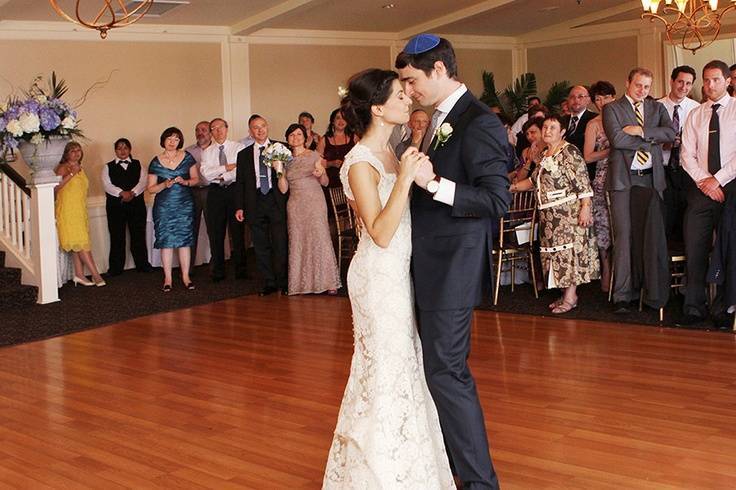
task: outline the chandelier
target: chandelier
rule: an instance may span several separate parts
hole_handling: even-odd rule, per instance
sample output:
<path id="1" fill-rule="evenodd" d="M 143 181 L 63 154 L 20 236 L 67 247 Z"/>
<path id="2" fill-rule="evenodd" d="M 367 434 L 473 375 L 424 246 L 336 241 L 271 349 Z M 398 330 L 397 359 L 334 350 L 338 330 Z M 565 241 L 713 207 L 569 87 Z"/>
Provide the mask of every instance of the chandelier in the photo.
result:
<path id="1" fill-rule="evenodd" d="M 63 19 L 99 31 L 101 39 L 106 39 L 109 29 L 124 27 L 133 24 L 145 16 L 153 4 L 155 0 L 96 0 L 100 7 L 96 15 L 92 13 L 86 14 L 81 11 L 82 4 L 91 4 L 83 0 L 75 0 L 74 16 L 67 14 L 58 4 L 59 0 L 49 0 L 52 7 Z"/>
<path id="2" fill-rule="evenodd" d="M 728 0 L 729 5 L 718 11 L 718 0 L 665 0 L 662 14 L 676 14 L 668 21 L 664 16 L 657 14 L 662 0 L 641 0 L 644 12 L 641 17 L 652 22 L 656 19 L 664 24 L 668 41 L 694 53 L 699 49 L 708 45 L 717 40 L 721 27 L 721 19 L 726 12 L 736 8 L 736 0 Z"/>

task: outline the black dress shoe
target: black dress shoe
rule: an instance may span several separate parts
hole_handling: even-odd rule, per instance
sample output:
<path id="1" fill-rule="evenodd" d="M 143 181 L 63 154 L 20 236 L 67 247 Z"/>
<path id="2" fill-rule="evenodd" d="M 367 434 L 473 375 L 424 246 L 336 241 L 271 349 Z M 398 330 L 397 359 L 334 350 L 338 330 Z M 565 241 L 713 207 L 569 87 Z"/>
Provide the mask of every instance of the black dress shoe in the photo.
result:
<path id="1" fill-rule="evenodd" d="M 288 288 L 281 288 L 281 294 L 285 296 L 288 295 Z"/>
<path id="2" fill-rule="evenodd" d="M 276 292 L 278 289 L 275 287 L 271 286 L 267 286 L 260 290 L 259 295 L 260 296 L 266 296 Z"/>
<path id="3" fill-rule="evenodd" d="M 625 302 L 621 301 L 622 302 L 616 302 L 613 306 L 613 310 L 614 314 L 627 314 L 631 312 L 632 311 L 629 302 Z"/>
<path id="4" fill-rule="evenodd" d="M 712 319 L 713 325 L 716 328 L 723 331 L 731 330 L 733 327 L 733 315 L 725 313 L 721 313 L 723 314 L 714 315 Z"/>
<path id="5" fill-rule="evenodd" d="M 112 277 L 118 276 L 122 274 L 124 272 L 121 270 L 108 270 L 107 272 L 107 276 Z"/>
<path id="6" fill-rule="evenodd" d="M 147 265 L 136 269 L 138 271 L 136 272 L 144 273 L 148 273 L 153 272 L 153 268 L 151 265 Z"/>

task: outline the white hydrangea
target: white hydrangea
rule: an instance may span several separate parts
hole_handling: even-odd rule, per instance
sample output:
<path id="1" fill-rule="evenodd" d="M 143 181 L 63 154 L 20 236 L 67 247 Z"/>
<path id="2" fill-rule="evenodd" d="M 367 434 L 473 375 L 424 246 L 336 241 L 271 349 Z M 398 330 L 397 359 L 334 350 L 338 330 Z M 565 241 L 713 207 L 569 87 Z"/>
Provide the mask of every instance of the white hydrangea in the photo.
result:
<path id="1" fill-rule="evenodd" d="M 47 96 L 43 95 L 44 94 L 39 94 L 34 97 L 36 101 L 40 103 L 44 103 L 48 101 Z"/>
<path id="2" fill-rule="evenodd" d="M 77 123 L 75 118 L 71 116 L 67 116 L 62 120 L 61 124 L 64 129 L 72 129 L 76 128 Z"/>
<path id="3" fill-rule="evenodd" d="M 41 133 L 38 133 L 34 134 L 30 141 L 31 143 L 35 145 L 39 145 L 44 142 L 44 138 L 42 134 Z"/>
<path id="4" fill-rule="evenodd" d="M 18 119 L 13 119 L 8 122 L 6 126 L 6 130 L 11 133 L 13 137 L 19 137 L 23 135 L 24 131 Z"/>
<path id="5" fill-rule="evenodd" d="M 39 117 L 35 114 L 26 112 L 22 114 L 19 118 L 19 122 L 22 128 L 25 133 L 37 133 L 40 129 L 40 121 Z"/>

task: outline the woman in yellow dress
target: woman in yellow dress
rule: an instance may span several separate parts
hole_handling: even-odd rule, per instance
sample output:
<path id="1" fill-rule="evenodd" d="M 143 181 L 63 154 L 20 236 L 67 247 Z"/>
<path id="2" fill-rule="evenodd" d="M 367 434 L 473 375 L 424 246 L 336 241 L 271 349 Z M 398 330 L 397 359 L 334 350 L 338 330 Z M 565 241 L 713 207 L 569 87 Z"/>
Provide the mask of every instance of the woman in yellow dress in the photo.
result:
<path id="1" fill-rule="evenodd" d="M 56 201 L 55 210 L 59 242 L 60 246 L 64 251 L 72 253 L 74 266 L 74 283 L 86 286 L 106 286 L 105 282 L 100 275 L 92 257 L 89 233 L 87 206 L 87 197 L 89 181 L 81 165 L 83 154 L 81 145 L 75 142 L 71 142 L 66 145 L 61 161 L 55 171 L 62 179 L 56 189 Z M 91 272 L 92 281 L 88 280 L 84 273 L 84 265 Z"/>

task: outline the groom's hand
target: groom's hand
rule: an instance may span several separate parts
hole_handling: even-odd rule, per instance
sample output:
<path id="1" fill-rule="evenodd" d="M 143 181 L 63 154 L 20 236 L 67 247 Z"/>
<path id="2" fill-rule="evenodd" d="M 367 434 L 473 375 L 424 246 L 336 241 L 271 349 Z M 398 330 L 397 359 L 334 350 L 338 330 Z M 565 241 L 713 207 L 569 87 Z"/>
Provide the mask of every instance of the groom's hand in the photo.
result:
<path id="1" fill-rule="evenodd" d="M 435 173 L 432 164 L 428 159 L 421 164 L 421 165 L 415 176 L 414 183 L 423 189 L 426 189 L 427 183 L 435 178 Z"/>

